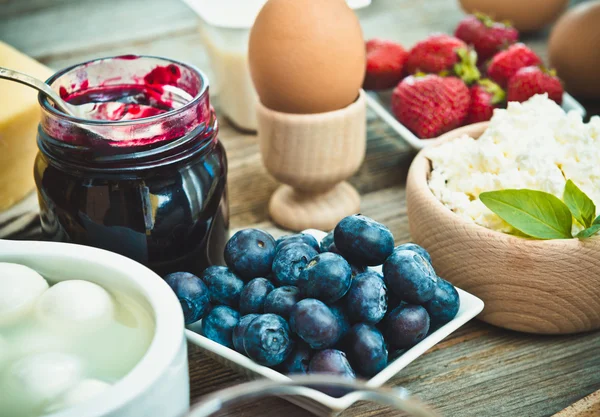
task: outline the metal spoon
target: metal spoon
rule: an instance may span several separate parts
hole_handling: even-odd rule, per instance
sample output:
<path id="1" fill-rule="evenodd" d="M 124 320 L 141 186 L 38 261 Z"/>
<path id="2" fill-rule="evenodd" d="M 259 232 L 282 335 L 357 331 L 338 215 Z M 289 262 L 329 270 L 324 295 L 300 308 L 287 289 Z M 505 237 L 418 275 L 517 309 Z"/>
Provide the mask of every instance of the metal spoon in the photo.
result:
<path id="1" fill-rule="evenodd" d="M 96 109 L 96 103 L 86 103 L 82 105 L 75 106 L 65 102 L 47 83 L 23 73 L 2 67 L 0 67 L 0 79 L 8 79 L 34 88 L 41 92 L 54 102 L 55 106 L 60 110 L 69 115 L 88 120 Z M 169 85 L 164 85 L 163 90 L 171 95 L 176 108 L 181 106 L 192 100 L 192 96 L 183 90 Z M 105 113 L 109 114 L 123 106 L 123 103 L 117 102 L 104 102 Z"/>
<path id="2" fill-rule="evenodd" d="M 69 115 L 81 118 L 86 118 L 85 114 L 79 108 L 68 103 L 61 99 L 59 95 L 46 83 L 38 79 L 23 73 L 5 68 L 0 67 L 0 79 L 5 79 L 17 82 L 31 87 L 36 89 L 45 95 L 51 100 L 52 100 L 57 108 Z"/>

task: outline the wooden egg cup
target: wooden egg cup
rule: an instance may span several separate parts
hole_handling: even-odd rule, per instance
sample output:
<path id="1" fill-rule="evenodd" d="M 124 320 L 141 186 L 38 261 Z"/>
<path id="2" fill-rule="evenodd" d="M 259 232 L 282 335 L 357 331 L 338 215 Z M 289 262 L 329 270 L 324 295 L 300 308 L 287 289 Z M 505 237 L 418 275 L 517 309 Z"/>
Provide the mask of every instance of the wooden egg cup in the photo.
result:
<path id="1" fill-rule="evenodd" d="M 309 228 L 314 228 L 327 231 L 333 229 L 342 217 L 360 212 L 360 196 L 354 188 L 345 181 L 357 171 L 364 159 L 366 148 L 366 103 L 363 90 L 357 100 L 345 108 L 331 112 L 315 114 L 292 114 L 277 112 L 258 104 L 258 132 L 263 162 L 269 173 L 284 184 L 275 191 L 270 200 L 269 211 L 274 222 L 287 229 L 299 231 Z"/>

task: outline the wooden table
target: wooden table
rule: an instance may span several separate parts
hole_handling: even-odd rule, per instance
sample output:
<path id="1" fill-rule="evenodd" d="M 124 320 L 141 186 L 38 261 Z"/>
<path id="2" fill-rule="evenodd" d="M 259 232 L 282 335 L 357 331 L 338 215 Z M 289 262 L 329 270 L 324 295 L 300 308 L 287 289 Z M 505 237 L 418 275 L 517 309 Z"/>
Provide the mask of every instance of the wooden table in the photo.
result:
<path id="1" fill-rule="evenodd" d="M 549 416 L 600 388 L 600 332 L 565 337 L 528 335 L 502 330 L 474 320 L 398 374 L 390 383 L 403 386 L 447 416 Z M 207 61 L 197 30 L 197 20 L 187 7 L 177 0 L 0 0 L 0 38 L 56 69 L 94 57 L 128 53 L 156 54 L 184 60 L 206 69 Z M 398 243 L 409 241 L 404 189 L 406 173 L 414 153 L 386 125 L 371 114 L 369 118 L 367 157 L 361 169 L 350 181 L 362 193 L 362 212 L 384 223 L 393 231 Z M 236 132 L 223 120 L 220 137 L 227 150 L 229 161 L 229 182 L 232 228 L 252 226 L 264 228 L 278 235 L 283 234 L 268 219 L 266 202 L 278 184 L 263 169 L 256 136 Z M 434 31 L 451 32 L 462 15 L 456 3 L 450 0 L 373 0 L 374 4 L 360 15 L 367 37 L 382 36 L 397 40 L 408 46 Z M 203 395 L 238 382 L 240 378 L 231 371 L 206 358 L 198 349 L 190 346 L 190 369 L 192 402 Z M 243 412 L 248 416 L 300 416 L 305 412 L 281 400 L 272 400 Z M 545 56 L 546 31 L 525 39 L 540 55 Z M 349 409 L 347 415 L 363 416 L 376 415 L 366 404 Z M 34 225 L 14 238 L 34 238 L 39 235 L 39 226 Z M 598 103 L 586 103 L 593 114 L 598 112 Z"/>

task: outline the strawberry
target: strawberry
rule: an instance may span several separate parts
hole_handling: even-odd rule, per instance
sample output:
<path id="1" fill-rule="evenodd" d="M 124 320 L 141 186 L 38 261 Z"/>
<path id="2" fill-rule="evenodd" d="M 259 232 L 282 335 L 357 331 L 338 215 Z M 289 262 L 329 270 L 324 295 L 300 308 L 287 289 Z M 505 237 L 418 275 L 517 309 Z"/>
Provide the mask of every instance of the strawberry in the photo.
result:
<path id="1" fill-rule="evenodd" d="M 525 45 L 521 43 L 516 43 L 505 50 L 500 52 L 493 57 L 488 66 L 487 71 L 487 76 L 503 87 L 506 87 L 510 78 L 521 68 L 528 66 L 532 66 L 541 64 L 541 59 L 530 49 Z"/>
<path id="2" fill-rule="evenodd" d="M 474 15 L 469 15 L 460 21 L 455 31 L 456 37 L 473 46 L 479 58 L 480 63 L 490 58 L 500 50 L 518 41 L 519 34 L 517 30 L 512 27 L 508 24 L 495 21 L 487 15 L 477 13 Z"/>
<path id="3" fill-rule="evenodd" d="M 443 34 L 434 34 L 424 40 L 417 43 L 409 52 L 408 58 L 406 62 L 406 70 L 408 74 L 414 74 L 418 71 L 426 73 L 438 73 L 452 70 L 454 65 L 459 62 L 460 58 L 457 54 L 457 49 L 462 49 L 467 50 L 467 45 L 461 40 L 449 35 Z"/>
<path id="4" fill-rule="evenodd" d="M 451 130 L 461 125 L 467 114 L 470 101 L 469 89 L 463 81 L 456 77 L 443 77 L 432 74 L 406 77 L 394 90 L 392 98 L 392 111 L 397 119 L 420 138 L 432 138 Z"/>
<path id="5" fill-rule="evenodd" d="M 363 88 L 371 90 L 381 90 L 394 87 L 399 83 L 403 76 L 403 70 L 408 54 L 406 50 L 399 44 L 390 41 L 378 39 L 373 39 L 366 42 L 367 62 L 367 66 L 366 77 L 364 81 Z"/>
<path id="6" fill-rule="evenodd" d="M 508 101 L 513 101 L 522 102 L 527 100 L 534 95 L 539 94 L 547 93 L 549 98 L 555 101 L 556 103 L 561 104 L 564 90 L 560 80 L 556 75 L 555 70 L 549 70 L 535 66 L 530 66 L 519 69 L 509 81 L 508 86 Z"/>
<path id="7" fill-rule="evenodd" d="M 494 109 L 499 107 L 504 102 L 506 95 L 504 91 L 499 85 L 488 79 L 482 79 L 470 88 L 471 100 L 467 118 L 466 119 L 465 124 L 477 123 L 490 120 L 493 114 Z"/>

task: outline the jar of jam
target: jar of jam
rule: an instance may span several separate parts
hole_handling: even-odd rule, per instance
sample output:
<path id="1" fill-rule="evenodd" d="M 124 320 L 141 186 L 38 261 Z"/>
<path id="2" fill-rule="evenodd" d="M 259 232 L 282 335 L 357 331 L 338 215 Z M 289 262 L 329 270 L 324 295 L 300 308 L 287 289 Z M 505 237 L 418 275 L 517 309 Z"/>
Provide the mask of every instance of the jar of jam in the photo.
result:
<path id="1" fill-rule="evenodd" d="M 35 179 L 38 191 L 43 232 L 48 239 L 98 247 L 122 254 L 146 265 L 162 276 L 173 271 L 186 271 L 199 274 L 209 265 L 222 263 L 223 251 L 228 232 L 228 207 L 226 186 L 227 164 L 225 151 L 218 139 L 218 123 L 210 103 L 208 82 L 201 72 L 192 66 L 167 59 L 145 56 L 122 56 L 91 61 L 65 69 L 47 80 L 66 102 L 79 106 L 86 118 L 72 117 L 56 109 L 49 100 L 40 95 L 42 117 L 38 133 L 39 152 L 35 164 Z"/>

